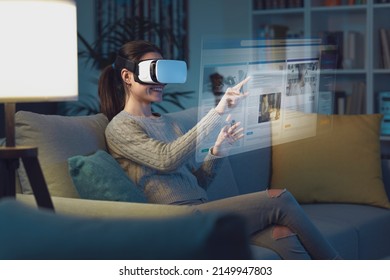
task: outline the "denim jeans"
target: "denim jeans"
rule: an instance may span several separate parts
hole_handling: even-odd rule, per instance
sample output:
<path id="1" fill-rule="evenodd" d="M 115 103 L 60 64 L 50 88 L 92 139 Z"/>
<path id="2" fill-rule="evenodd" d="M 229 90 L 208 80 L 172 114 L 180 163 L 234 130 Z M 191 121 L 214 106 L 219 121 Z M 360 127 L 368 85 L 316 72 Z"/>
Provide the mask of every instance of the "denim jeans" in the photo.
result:
<path id="1" fill-rule="evenodd" d="M 253 244 L 271 249 L 280 255 L 281 259 L 336 259 L 340 258 L 337 252 L 323 236 L 310 220 L 293 196 L 286 190 L 268 190 L 264 191 L 227 198 L 191 206 L 202 212 L 213 211 L 223 211 L 236 213 L 245 218 L 251 238 Z M 274 230 L 287 227 L 290 231 L 285 234 L 280 230 L 278 234 Z"/>

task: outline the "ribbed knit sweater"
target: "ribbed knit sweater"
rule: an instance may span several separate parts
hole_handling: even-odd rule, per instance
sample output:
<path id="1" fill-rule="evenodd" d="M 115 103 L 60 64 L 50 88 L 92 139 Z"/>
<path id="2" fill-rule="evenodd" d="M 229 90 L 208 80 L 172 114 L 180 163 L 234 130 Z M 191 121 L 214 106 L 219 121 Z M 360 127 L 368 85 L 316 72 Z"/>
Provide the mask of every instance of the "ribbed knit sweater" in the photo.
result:
<path id="1" fill-rule="evenodd" d="M 129 177 L 145 194 L 149 202 L 166 204 L 183 203 L 194 201 L 207 201 L 206 188 L 213 178 L 221 160 L 209 153 L 203 163 L 196 163 L 195 154 L 197 142 L 205 139 L 211 132 L 221 128 L 225 123 L 220 115 L 213 108 L 205 117 L 201 119 L 195 127 L 186 132 L 180 121 L 165 115 L 158 117 L 146 117 L 134 116 L 124 111 L 120 112 L 110 121 L 105 132 L 109 151 L 114 158 L 118 161 Z"/>

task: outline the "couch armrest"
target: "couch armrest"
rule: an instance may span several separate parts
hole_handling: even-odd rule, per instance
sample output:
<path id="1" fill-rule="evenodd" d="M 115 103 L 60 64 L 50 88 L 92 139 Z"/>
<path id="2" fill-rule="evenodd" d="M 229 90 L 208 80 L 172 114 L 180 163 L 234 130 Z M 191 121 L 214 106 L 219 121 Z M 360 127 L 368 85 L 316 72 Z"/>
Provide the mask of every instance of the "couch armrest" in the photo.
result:
<path id="1" fill-rule="evenodd" d="M 386 192 L 389 200 L 390 202 L 390 158 L 388 159 L 382 159 L 382 176 L 385 187 Z"/>
<path id="2" fill-rule="evenodd" d="M 382 167 L 382 176 L 385 187 L 386 192 L 390 202 L 390 141 L 386 140 L 381 140 L 381 147 Z"/>
<path id="3" fill-rule="evenodd" d="M 88 260 L 99 259 L 105 260 L 132 259 L 138 260 L 149 259 L 153 260 L 160 259 L 218 259 L 250 259 L 251 255 L 244 220 L 238 216 L 221 213 L 200 213 L 196 214 L 161 218 L 162 217 L 142 219 L 138 218 L 104 219 L 71 216 L 67 215 L 55 214 L 49 211 L 40 211 L 13 199 L 5 199 L 0 201 L 0 239 L 8 241 L 1 244 L 0 259 L 21 260 L 37 259 L 42 260 L 48 259 L 59 260 L 77 260 L 84 259 Z"/>
<path id="4" fill-rule="evenodd" d="M 145 203 L 135 203 L 127 202 L 109 201 L 89 200 L 85 199 L 71 198 L 57 197 L 53 196 L 52 199 L 56 213 L 85 217 L 108 218 L 145 218 L 166 217 L 190 214 L 195 211 L 192 207 L 186 206 L 165 205 L 161 205 Z M 37 206 L 34 196 L 29 194 L 17 194 L 17 200 L 31 206 Z"/>

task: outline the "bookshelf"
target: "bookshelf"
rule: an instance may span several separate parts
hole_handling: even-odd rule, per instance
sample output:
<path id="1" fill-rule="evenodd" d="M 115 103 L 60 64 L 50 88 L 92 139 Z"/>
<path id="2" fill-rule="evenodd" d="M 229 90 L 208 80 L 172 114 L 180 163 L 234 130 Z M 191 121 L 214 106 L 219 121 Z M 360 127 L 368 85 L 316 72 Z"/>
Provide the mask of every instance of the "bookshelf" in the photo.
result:
<path id="1" fill-rule="evenodd" d="M 363 103 L 361 107 L 350 110 L 350 107 L 345 109 L 344 113 L 354 114 L 361 113 L 380 113 L 379 98 L 383 92 L 390 92 L 390 20 L 388 20 L 390 12 L 390 0 L 262 0 L 253 0 L 252 21 L 251 25 L 254 37 L 270 38 L 274 37 L 301 38 L 317 37 L 330 38 L 326 36 L 341 36 L 338 40 L 342 42 L 339 54 L 341 58 L 340 64 L 334 72 L 336 79 L 335 91 L 342 94 L 346 99 L 346 103 L 356 99 L 362 99 Z"/>

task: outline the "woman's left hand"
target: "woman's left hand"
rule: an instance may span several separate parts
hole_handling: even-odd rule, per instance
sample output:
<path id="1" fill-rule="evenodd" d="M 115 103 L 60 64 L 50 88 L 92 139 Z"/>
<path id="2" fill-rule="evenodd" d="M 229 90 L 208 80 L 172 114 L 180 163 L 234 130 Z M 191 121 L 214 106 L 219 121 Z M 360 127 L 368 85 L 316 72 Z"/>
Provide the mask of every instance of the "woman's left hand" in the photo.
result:
<path id="1" fill-rule="evenodd" d="M 242 127 L 240 127 L 241 123 L 237 122 L 231 125 L 229 124 L 224 126 L 221 130 L 211 151 L 212 154 L 216 156 L 227 156 L 233 144 L 244 136 Z M 226 120 L 226 122 L 230 122 L 231 118 L 231 115 L 229 114 Z"/>

